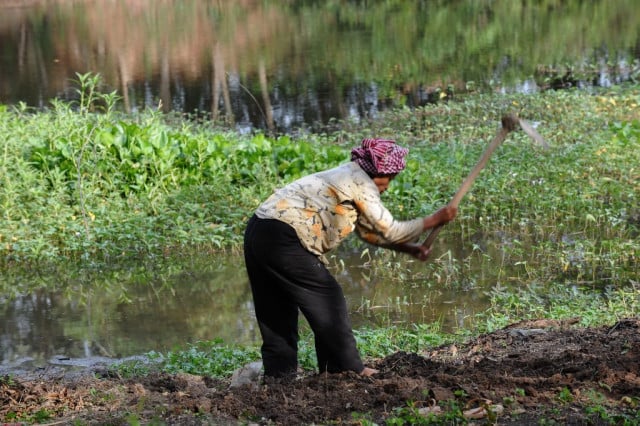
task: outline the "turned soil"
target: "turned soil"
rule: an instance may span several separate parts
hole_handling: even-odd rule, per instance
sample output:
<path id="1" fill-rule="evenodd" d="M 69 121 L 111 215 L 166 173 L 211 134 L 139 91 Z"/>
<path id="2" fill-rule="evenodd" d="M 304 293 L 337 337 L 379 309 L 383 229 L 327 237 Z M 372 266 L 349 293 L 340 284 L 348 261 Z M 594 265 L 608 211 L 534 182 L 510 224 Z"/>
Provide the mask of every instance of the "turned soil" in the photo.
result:
<path id="1" fill-rule="evenodd" d="M 36 420 L 45 416 L 48 424 L 169 424 L 173 425 L 236 424 L 316 425 L 323 424 L 384 424 L 391 419 L 403 418 L 409 424 L 423 422 L 420 418 L 411 419 L 412 412 L 436 418 L 445 425 L 457 423 L 514 425 L 547 424 L 616 424 L 615 420 L 640 421 L 638 406 L 640 394 L 640 319 L 626 319 L 605 327 L 585 328 L 577 326 L 574 321 L 554 321 L 544 320 L 521 322 L 456 346 L 445 346 L 418 353 L 395 353 L 383 359 L 369 361 L 368 365 L 379 369 L 379 374 L 369 379 L 353 374 L 320 375 L 307 373 L 289 382 L 261 381 L 231 388 L 228 381 L 183 374 L 173 375 L 161 373 L 133 379 L 124 379 L 98 371 L 80 375 L 44 378 L 13 376 L 0 379 L 0 422 L 14 418 Z"/>

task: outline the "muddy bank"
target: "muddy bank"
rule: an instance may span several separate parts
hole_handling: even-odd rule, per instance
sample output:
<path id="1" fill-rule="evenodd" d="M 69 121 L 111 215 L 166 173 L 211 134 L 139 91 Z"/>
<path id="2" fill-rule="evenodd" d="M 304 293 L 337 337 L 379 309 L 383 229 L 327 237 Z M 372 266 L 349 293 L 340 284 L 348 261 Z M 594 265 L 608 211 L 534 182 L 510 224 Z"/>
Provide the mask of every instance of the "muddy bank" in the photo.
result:
<path id="1" fill-rule="evenodd" d="M 132 415 L 141 422 L 158 421 L 173 425 L 236 424 L 241 420 L 258 424 L 358 424 L 357 417 L 383 425 L 387 419 L 413 415 L 468 416 L 477 424 L 537 424 L 540 419 L 552 419 L 562 424 L 610 424 L 614 418 L 640 421 L 640 318 L 629 318 L 608 326 L 589 328 L 578 327 L 574 321 L 526 321 L 471 340 L 463 345 L 445 346 L 419 353 L 395 353 L 383 359 L 369 362 L 381 372 L 373 378 L 363 378 L 353 374 L 300 376 L 293 382 L 268 381 L 231 388 L 228 381 L 188 375 L 155 374 L 135 379 L 86 375 L 30 380 L 22 377 L 4 381 L 0 386 L 0 420 L 12 412 L 27 415 L 46 408 L 57 421 L 80 421 L 86 424 L 126 424 Z"/>

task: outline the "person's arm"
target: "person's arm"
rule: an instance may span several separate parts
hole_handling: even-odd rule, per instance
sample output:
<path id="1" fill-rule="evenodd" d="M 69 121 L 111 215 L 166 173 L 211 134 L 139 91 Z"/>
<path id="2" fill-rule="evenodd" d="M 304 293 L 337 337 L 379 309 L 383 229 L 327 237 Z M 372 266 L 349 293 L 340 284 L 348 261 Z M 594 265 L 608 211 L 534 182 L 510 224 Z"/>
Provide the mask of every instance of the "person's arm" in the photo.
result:
<path id="1" fill-rule="evenodd" d="M 457 209 L 448 205 L 428 216 L 406 221 L 397 221 L 388 209 L 383 205 L 380 195 L 379 189 L 369 177 L 363 174 L 363 176 L 355 176 L 353 180 L 354 184 L 347 187 L 345 191 L 358 212 L 358 219 L 355 225 L 356 231 L 360 238 L 371 244 L 410 254 L 419 259 L 425 259 L 429 252 L 413 243 L 427 230 L 450 221 L 456 216 Z"/>
<path id="2" fill-rule="evenodd" d="M 443 207 L 431 215 L 427 216 L 423 219 L 423 231 L 433 228 L 440 225 L 444 225 L 454 219 L 457 214 L 457 208 L 448 205 Z M 431 248 L 425 248 L 421 243 L 405 242 L 401 243 L 385 245 L 385 248 L 408 254 L 419 260 L 426 261 L 431 252 Z"/>

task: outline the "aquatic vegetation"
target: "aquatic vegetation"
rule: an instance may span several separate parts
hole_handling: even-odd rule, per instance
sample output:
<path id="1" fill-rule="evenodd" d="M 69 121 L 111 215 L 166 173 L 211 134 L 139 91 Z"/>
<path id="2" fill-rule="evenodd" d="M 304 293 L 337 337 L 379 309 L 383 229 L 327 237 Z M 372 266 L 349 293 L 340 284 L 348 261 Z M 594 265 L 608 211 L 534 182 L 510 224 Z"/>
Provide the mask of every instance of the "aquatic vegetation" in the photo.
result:
<path id="1" fill-rule="evenodd" d="M 34 260 L 60 257 L 75 258 L 98 258 L 160 253 L 175 247 L 198 246 L 215 249 L 237 245 L 246 216 L 280 179 L 290 179 L 301 174 L 345 159 L 345 152 L 335 146 L 324 146 L 320 152 L 310 143 L 295 143 L 287 136 L 269 140 L 264 135 L 242 136 L 198 127 L 187 121 L 172 126 L 166 123 L 161 114 L 150 111 L 138 117 L 123 117 L 113 111 L 115 96 L 93 91 L 98 81 L 81 75 L 82 93 L 89 92 L 78 104 L 55 103 L 51 111 L 36 113 L 27 109 L 12 111 L 5 107 L 0 110 L 5 135 L 2 164 L 3 186 L 0 200 L 3 208 L 0 242 L 4 261 Z M 101 114 L 90 112 L 106 103 Z"/>
<path id="2" fill-rule="evenodd" d="M 194 252 L 238 251 L 245 222 L 260 201 L 277 186 L 296 177 L 344 162 L 355 140 L 372 134 L 393 138 L 412 148 L 407 167 L 385 195 L 394 214 L 401 218 L 428 214 L 448 201 L 485 148 L 504 113 L 512 110 L 536 125 L 552 147 L 546 152 L 532 147 L 524 134 L 514 133 L 501 145 L 460 205 L 459 216 L 439 236 L 431 262 L 417 265 L 408 258 L 363 246 L 355 237 L 346 246 L 363 254 L 362 276 L 410 286 L 418 293 L 401 298 L 384 294 L 361 302 L 361 314 L 370 315 L 376 306 L 386 306 L 390 318 L 409 307 L 424 306 L 432 299 L 429 289 L 460 291 L 506 285 L 533 286 L 549 283 L 585 286 L 597 289 L 632 285 L 638 275 L 640 210 L 639 87 L 618 87 L 596 93 L 576 91 L 547 92 L 532 96 L 479 94 L 416 109 L 402 108 L 386 112 L 384 116 L 361 123 L 343 122 L 335 132 L 272 137 L 261 134 L 239 134 L 213 125 L 148 111 L 135 115 L 121 115 L 117 109 L 117 95 L 100 92 L 100 79 L 90 75 L 78 75 L 78 101 L 70 103 L 55 102 L 47 112 L 0 106 L 0 129 L 3 135 L 0 160 L 0 263 L 7 268 L 61 260 L 88 262 L 95 266 L 121 259 L 184 255 Z M 2 281 L 6 295 L 25 290 Z M 122 301 L 127 301 L 127 291 L 122 288 Z"/>
<path id="3" fill-rule="evenodd" d="M 400 175 L 389 192 L 398 216 L 424 215 L 446 202 L 484 148 L 503 111 L 516 108 L 530 120 L 541 122 L 540 130 L 553 145 L 549 153 L 533 149 L 516 133 L 500 148 L 461 205 L 459 220 L 449 228 L 469 239 L 478 233 L 504 232 L 527 236 L 535 241 L 564 240 L 577 231 L 590 240 L 617 238 L 637 232 L 638 122 L 621 119 L 638 110 L 635 91 L 611 93 L 598 97 L 578 92 L 547 93 L 532 98 L 516 95 L 497 99 L 479 95 L 456 103 L 390 112 L 386 118 L 352 129 L 350 136 L 320 135 L 268 137 L 262 134 L 240 135 L 187 121 L 174 122 L 151 110 L 137 116 L 122 116 L 115 111 L 116 95 L 99 93 L 99 79 L 79 75 L 79 103 L 55 102 L 48 112 L 1 108 L 3 140 L 0 241 L 4 262 L 59 257 L 104 257 L 161 252 L 194 245 L 216 249 L 237 246 L 244 222 L 256 204 L 276 186 L 295 177 L 346 161 L 349 146 L 366 132 L 393 137 L 413 148 L 407 171 Z M 407 131 L 406 122 L 415 123 Z"/>
<path id="4" fill-rule="evenodd" d="M 232 374 L 234 370 L 252 361 L 259 359 L 259 352 L 256 348 L 239 347 L 226 344 L 217 338 L 217 340 L 206 342 L 199 342 L 182 351 L 171 351 L 164 355 L 154 353 L 153 355 L 164 359 L 163 364 L 163 370 L 170 372 L 183 372 L 195 374 L 206 375 L 215 377 L 220 376 L 227 376 Z"/>

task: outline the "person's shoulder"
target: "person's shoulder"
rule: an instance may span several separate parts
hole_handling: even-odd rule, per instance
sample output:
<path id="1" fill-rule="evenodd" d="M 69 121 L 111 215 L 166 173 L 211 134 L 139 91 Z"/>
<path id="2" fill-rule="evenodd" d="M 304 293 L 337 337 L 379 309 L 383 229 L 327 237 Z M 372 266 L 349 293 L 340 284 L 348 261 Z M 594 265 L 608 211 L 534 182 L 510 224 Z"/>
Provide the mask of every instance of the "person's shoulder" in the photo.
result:
<path id="1" fill-rule="evenodd" d="M 326 169 L 315 174 L 319 175 L 350 175 L 357 174 L 361 168 L 356 164 L 352 162 L 340 164 L 332 168 Z M 355 164 L 355 169 L 354 167 Z"/>
<path id="2" fill-rule="evenodd" d="M 332 182 L 355 197 L 369 196 L 373 195 L 374 196 L 378 195 L 378 190 L 370 176 L 355 162 L 348 162 L 340 165 L 328 171 L 330 177 L 327 180 Z"/>
<path id="3" fill-rule="evenodd" d="M 368 176 L 366 173 L 356 162 L 350 161 L 351 162 L 344 163 L 338 166 L 333 169 L 339 172 L 348 173 L 355 176 Z"/>

